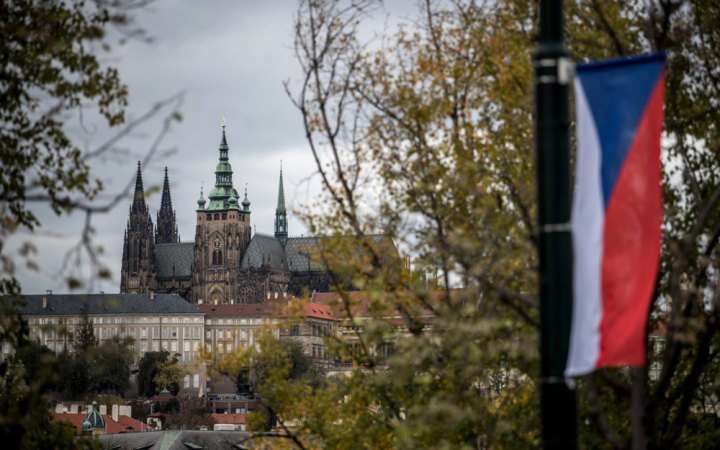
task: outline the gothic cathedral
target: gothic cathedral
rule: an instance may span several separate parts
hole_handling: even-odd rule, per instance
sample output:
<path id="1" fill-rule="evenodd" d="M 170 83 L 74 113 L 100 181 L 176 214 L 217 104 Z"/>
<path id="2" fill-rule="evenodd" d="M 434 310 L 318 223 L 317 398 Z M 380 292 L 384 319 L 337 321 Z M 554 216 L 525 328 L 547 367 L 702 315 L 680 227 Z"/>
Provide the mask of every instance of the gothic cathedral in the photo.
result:
<path id="1" fill-rule="evenodd" d="M 121 292 L 139 293 L 160 292 L 174 292 L 195 303 L 209 302 L 214 304 L 257 303 L 289 293 L 295 295 L 316 291 L 327 291 L 330 285 L 325 268 L 312 258 L 312 249 L 318 245 L 318 237 L 289 237 L 285 203 L 282 167 L 280 171 L 274 235 L 251 234 L 251 211 L 246 189 L 242 203 L 233 185 L 232 168 L 229 159 L 229 148 L 223 126 L 215 175 L 215 184 L 205 200 L 202 189 L 197 203 L 195 237 L 194 242 L 182 242 L 178 233 L 175 211 L 172 206 L 170 184 L 166 166 L 160 207 L 154 227 L 145 198 L 141 166 L 138 161 L 135 189 L 124 236 L 121 277 Z"/>

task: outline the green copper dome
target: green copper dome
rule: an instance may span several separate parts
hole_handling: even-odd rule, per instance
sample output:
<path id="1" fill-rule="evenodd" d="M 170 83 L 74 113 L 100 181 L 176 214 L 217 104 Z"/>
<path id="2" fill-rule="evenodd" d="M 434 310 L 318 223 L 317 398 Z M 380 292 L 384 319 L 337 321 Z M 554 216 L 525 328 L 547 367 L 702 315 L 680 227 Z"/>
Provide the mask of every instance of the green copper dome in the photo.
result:
<path id="1" fill-rule="evenodd" d="M 93 405 L 82 423 L 82 427 L 83 431 L 90 431 L 93 429 L 105 429 L 105 424 L 103 418 L 97 410 L 96 402 L 93 402 Z"/>

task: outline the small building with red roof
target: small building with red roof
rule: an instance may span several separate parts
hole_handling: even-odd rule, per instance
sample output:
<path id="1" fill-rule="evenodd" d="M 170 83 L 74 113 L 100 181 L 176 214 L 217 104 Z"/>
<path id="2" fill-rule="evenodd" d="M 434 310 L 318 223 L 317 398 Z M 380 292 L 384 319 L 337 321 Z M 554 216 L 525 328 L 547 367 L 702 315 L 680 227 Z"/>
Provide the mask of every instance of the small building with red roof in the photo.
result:
<path id="1" fill-rule="evenodd" d="M 91 406 L 89 406 L 86 412 L 80 412 L 76 413 L 68 412 L 52 412 L 52 420 L 67 423 L 74 427 L 78 435 L 86 433 L 99 434 L 111 434 L 135 432 L 148 431 L 148 426 L 142 422 L 133 418 L 129 415 L 130 407 L 122 407 L 123 414 L 120 414 L 120 408 L 115 405 L 110 415 L 106 414 L 102 414 Z"/>

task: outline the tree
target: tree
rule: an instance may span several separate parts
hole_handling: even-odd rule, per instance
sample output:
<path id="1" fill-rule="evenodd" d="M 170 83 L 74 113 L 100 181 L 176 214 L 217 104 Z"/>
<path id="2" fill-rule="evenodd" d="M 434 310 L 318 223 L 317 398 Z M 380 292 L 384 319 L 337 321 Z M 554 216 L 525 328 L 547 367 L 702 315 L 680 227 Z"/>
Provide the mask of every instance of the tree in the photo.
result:
<path id="1" fill-rule="evenodd" d="M 105 393 L 123 396 L 129 387 L 130 369 L 133 359 L 133 353 L 131 347 L 133 341 L 129 338 L 122 339 L 118 338 L 112 338 L 91 349 L 88 356 L 88 360 L 90 368 L 90 382 L 89 391 L 96 393 Z"/>
<path id="2" fill-rule="evenodd" d="M 114 43 L 108 36 L 108 29 L 118 30 L 123 37 L 121 41 L 146 38 L 143 31 L 132 25 L 132 12 L 150 2 L 133 0 L 103 1 L 36 2 L 31 0 L 21 0 L 0 4 L 3 62 L 0 74 L 0 112 L 3 124 L 0 134 L 0 159 L 3 169 L 0 179 L 0 243 L 21 227 L 34 231 L 40 224 L 36 205 L 46 205 L 57 215 L 79 211 L 87 218 L 78 244 L 71 252 L 77 261 L 85 252 L 94 270 L 93 277 L 109 278 L 109 270 L 97 257 L 103 250 L 93 243 L 92 215 L 109 211 L 130 193 L 132 182 L 109 200 L 98 200 L 97 195 L 103 188 L 102 180 L 90 172 L 91 162 L 114 151 L 118 142 L 139 126 L 162 111 L 172 108 L 144 160 L 149 161 L 172 123 L 181 118 L 177 109 L 182 100 L 180 94 L 159 102 L 135 120 L 125 122 L 128 89 L 121 81 L 118 71 L 104 62 Z M 110 127 L 116 127 L 117 133 L 95 148 L 86 149 L 69 134 L 67 124 L 69 117 L 80 117 L 81 124 L 89 112 L 96 113 Z M 0 281 L 0 293 L 18 293 L 20 288 L 14 277 L 15 263 L 5 247 L 0 252 L 3 263 Z M 19 252 L 29 269 L 39 269 L 34 258 L 38 249 L 28 240 Z M 71 289 L 80 287 L 80 280 L 69 275 L 67 282 Z"/>
<path id="3" fill-rule="evenodd" d="M 295 341 L 281 340 L 277 338 L 271 326 L 257 334 L 255 346 L 237 350 L 233 353 L 224 356 L 212 369 L 237 381 L 239 391 L 249 385 L 249 390 L 256 398 L 260 405 L 260 409 L 249 414 L 247 429 L 262 433 L 277 425 L 284 430 L 281 435 L 291 441 L 295 441 L 295 436 L 290 432 L 282 418 L 278 416 L 275 406 L 291 398 L 305 398 L 318 387 L 324 385 L 323 375 L 312 364 L 311 360 L 303 353 L 301 344 Z"/>
<path id="4" fill-rule="evenodd" d="M 99 449 L 99 442 L 75 437 L 74 429 L 62 423 L 51 421 L 48 404 L 45 393 L 57 385 L 59 381 L 53 354 L 29 339 L 29 330 L 25 321 L 11 308 L 4 302 L 0 302 L 0 342 L 11 346 L 16 351 L 0 361 L 0 417 L 3 421 L 0 425 L 0 437 L 4 447 L 23 449 Z"/>
<path id="5" fill-rule="evenodd" d="M 117 29 L 124 38 L 142 38 L 142 31 L 132 26 L 131 13 L 148 1 L 93 1 L 41 2 L 22 0 L 0 3 L 0 31 L 3 37 L 0 53 L 0 163 L 0 294 L 18 294 L 22 288 L 14 277 L 16 262 L 5 245 L 8 236 L 23 227 L 33 232 L 40 224 L 35 205 L 46 205 L 58 215 L 78 211 L 84 213 L 85 221 L 78 242 L 66 256 L 66 261 L 82 262 L 82 256 L 87 256 L 92 268 L 90 280 L 109 277 L 110 273 L 99 257 L 103 248 L 93 243 L 92 216 L 110 210 L 131 192 L 132 181 L 108 200 L 96 197 L 103 187 L 101 180 L 90 173 L 90 164 L 101 156 L 113 152 L 121 139 L 153 116 L 172 108 L 144 159 L 149 162 L 173 122 L 180 119 L 177 108 L 182 100 L 180 94 L 161 101 L 135 120 L 125 122 L 124 110 L 127 104 L 127 92 L 116 69 L 106 64 L 107 59 L 102 53 L 110 50 L 109 28 Z M 18 381 L 26 375 L 22 362 L 16 358 L 8 358 L 0 364 L 0 401 L 0 436 L 4 445 L 10 448 L 85 448 L 88 443 L 73 438 L 72 432 L 57 424 L 50 424 L 45 395 L 50 386 L 46 381 L 54 377 L 49 366 L 39 364 L 30 384 Z M 118 127 L 117 133 L 96 148 L 86 149 L 68 134 L 68 117 L 78 117 L 81 122 L 88 111 L 97 112 L 109 127 Z M 15 310 L 3 311 L 0 344 L 12 352 L 21 352 L 29 340 L 26 325 Z M 39 269 L 35 257 L 38 251 L 31 239 L 22 245 L 19 253 L 29 270 Z M 70 289 L 77 289 L 82 283 L 72 275 L 65 278 Z M 84 381 L 79 378 L 73 390 Z"/>
<path id="6" fill-rule="evenodd" d="M 354 301 L 343 289 L 349 276 L 369 293 L 374 319 L 357 326 L 355 349 L 336 341 L 335 350 L 365 368 L 314 391 L 294 392 L 294 384 L 278 379 L 273 391 L 292 395 L 265 396 L 276 415 L 296 423 L 296 447 L 437 448 L 527 448 L 539 445 L 535 381 L 538 374 L 536 250 L 531 56 L 537 24 L 537 2 L 518 0 L 506 2 L 425 2 L 412 21 L 383 37 L 382 45 L 365 46 L 360 40 L 360 24 L 373 10 L 374 2 L 301 1 L 295 28 L 295 50 L 304 76 L 287 88 L 303 122 L 324 193 L 314 206 L 301 212 L 312 233 L 361 236 L 380 232 L 391 238 L 422 266 L 438 268 L 438 290 L 432 291 L 395 261 L 386 261 L 370 240 L 363 241 L 369 257 L 357 258 L 339 242 L 325 241 L 320 253 L 349 315 Z M 649 448 L 712 447 L 716 432 L 706 415 L 718 412 L 709 405 L 717 396 L 718 338 L 718 246 L 720 239 L 720 153 L 717 143 L 718 55 L 720 9 L 711 1 L 621 2 L 566 2 L 569 48 L 577 61 L 659 50 L 668 51 L 664 190 L 666 214 L 663 260 L 649 327 L 668 325 L 667 346 L 650 360 L 663 362 L 658 381 L 639 374 L 649 387 L 642 399 Z M 637 385 L 624 370 L 610 369 L 579 380 L 581 443 L 590 448 L 628 448 L 630 437 L 630 394 Z M 383 365 L 372 351 L 392 331 L 384 317 L 401 317 L 409 335 L 398 339 L 396 353 Z M 433 314 L 431 335 L 417 324 L 427 310 Z"/>
<path id="7" fill-rule="evenodd" d="M 97 346 L 98 342 L 94 334 L 94 330 L 92 322 L 90 320 L 86 310 L 84 310 L 81 315 L 81 323 L 77 334 L 76 351 L 85 352 L 91 348 Z"/>
<path id="8" fill-rule="evenodd" d="M 187 371 L 179 361 L 176 354 L 172 359 L 164 361 L 160 366 L 158 371 L 153 380 L 159 390 L 167 389 L 172 395 L 177 395 L 180 389 L 180 384 Z"/>
<path id="9" fill-rule="evenodd" d="M 143 355 L 138 364 L 138 385 L 139 395 L 147 397 L 151 397 L 159 392 L 158 388 L 156 384 L 155 379 L 162 366 L 169 358 L 169 353 L 164 350 L 159 352 L 148 352 Z"/>

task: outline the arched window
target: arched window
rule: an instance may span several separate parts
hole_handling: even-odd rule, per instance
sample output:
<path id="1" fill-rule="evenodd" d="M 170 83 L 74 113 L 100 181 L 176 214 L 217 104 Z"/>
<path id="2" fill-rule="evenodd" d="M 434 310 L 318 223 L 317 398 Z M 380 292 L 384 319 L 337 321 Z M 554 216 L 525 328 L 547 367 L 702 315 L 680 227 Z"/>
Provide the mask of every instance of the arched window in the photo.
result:
<path id="1" fill-rule="evenodd" d="M 222 253 L 222 251 L 220 250 L 217 251 L 218 255 L 218 260 L 217 264 L 219 265 L 223 264 Z"/>
<path id="2" fill-rule="evenodd" d="M 218 220 L 220 219 L 220 215 L 217 213 L 215 213 L 214 216 L 214 220 Z"/>

